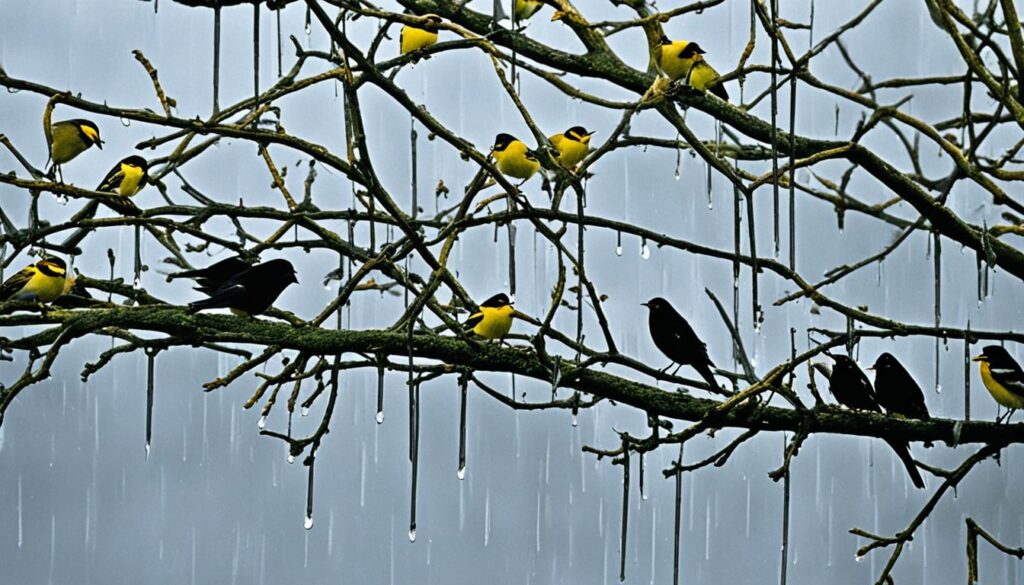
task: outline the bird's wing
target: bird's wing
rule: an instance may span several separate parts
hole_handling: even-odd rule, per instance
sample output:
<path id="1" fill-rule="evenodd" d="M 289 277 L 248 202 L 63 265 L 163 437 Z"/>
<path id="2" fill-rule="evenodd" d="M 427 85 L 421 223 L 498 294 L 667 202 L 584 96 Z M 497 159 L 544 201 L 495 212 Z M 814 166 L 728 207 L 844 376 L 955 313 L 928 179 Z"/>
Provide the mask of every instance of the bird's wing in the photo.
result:
<path id="1" fill-rule="evenodd" d="M 124 173 L 121 168 L 121 164 L 117 163 L 110 170 L 96 189 L 95 191 L 116 192 L 120 185 L 124 177 Z M 141 188 L 142 182 L 140 182 L 140 190 Z"/>
<path id="2" fill-rule="evenodd" d="M 482 312 L 476 312 L 470 316 L 464 324 L 466 331 L 470 331 L 483 320 L 484 316 Z"/>
<path id="3" fill-rule="evenodd" d="M 1009 391 L 1019 396 L 1024 397 L 1024 372 L 1017 364 L 1013 364 L 1014 367 L 1004 368 L 991 368 L 990 370 L 992 377 Z"/>
<path id="4" fill-rule="evenodd" d="M 0 287 L 0 300 L 8 300 L 25 286 L 33 276 L 35 272 L 34 268 L 30 266 L 25 268 L 8 278 Z"/>
<path id="5" fill-rule="evenodd" d="M 194 302 L 189 304 L 189 307 L 195 310 L 206 308 L 217 308 L 230 307 L 237 301 L 249 294 L 248 288 L 244 284 L 237 283 L 232 285 L 222 287 L 213 292 L 208 299 Z"/>

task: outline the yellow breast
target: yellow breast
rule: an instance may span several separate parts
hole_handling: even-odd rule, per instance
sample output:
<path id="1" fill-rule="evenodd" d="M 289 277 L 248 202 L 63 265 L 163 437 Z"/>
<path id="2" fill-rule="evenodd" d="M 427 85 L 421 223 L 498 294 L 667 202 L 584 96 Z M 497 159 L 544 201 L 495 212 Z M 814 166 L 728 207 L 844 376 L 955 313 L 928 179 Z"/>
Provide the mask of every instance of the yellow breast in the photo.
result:
<path id="1" fill-rule="evenodd" d="M 119 194 L 125 196 L 134 196 L 140 189 L 140 184 L 145 174 L 143 170 L 136 166 L 121 164 L 121 170 L 124 177 L 118 189 Z"/>
<path id="2" fill-rule="evenodd" d="M 670 44 L 661 45 L 661 61 L 660 65 L 662 70 L 666 76 L 673 80 L 677 80 L 685 77 L 689 72 L 695 61 L 693 58 L 682 58 L 679 56 L 685 47 L 689 44 L 688 41 L 676 41 Z"/>
<path id="3" fill-rule="evenodd" d="M 56 164 L 64 164 L 70 161 L 89 148 L 91 144 L 84 140 L 81 136 L 78 129 L 74 124 L 68 123 L 59 123 L 51 126 L 51 159 Z"/>
<path id="4" fill-rule="evenodd" d="M 531 18 L 543 6 L 542 2 L 535 0 L 516 0 L 515 5 L 515 14 L 517 20 L 525 20 Z"/>
<path id="5" fill-rule="evenodd" d="M 18 300 L 26 300 L 47 303 L 54 301 L 63 293 L 65 282 L 65 276 L 49 276 L 37 270 L 35 270 L 33 275 L 21 290 L 13 295 L 12 298 Z"/>
<path id="6" fill-rule="evenodd" d="M 488 339 L 500 339 L 505 337 L 511 329 L 514 311 L 513 306 L 508 305 L 501 307 L 479 307 L 483 318 L 473 327 L 473 333 L 481 337 Z"/>
<path id="7" fill-rule="evenodd" d="M 404 54 L 433 45 L 438 41 L 438 33 L 417 28 L 406 25 L 401 32 L 401 53 Z"/>
<path id="8" fill-rule="evenodd" d="M 1024 408 L 1024 398 L 1010 391 L 992 377 L 989 363 L 985 362 L 980 362 L 980 372 L 983 383 L 986 388 L 998 404 L 1011 409 L 1017 409 Z"/>
<path id="9" fill-rule="evenodd" d="M 517 140 L 508 145 L 503 151 L 495 151 L 494 155 L 497 162 L 498 169 L 504 174 L 510 177 L 521 179 L 528 179 L 534 175 L 540 168 L 539 162 L 527 157 L 528 149 L 525 144 Z"/>
<path id="10" fill-rule="evenodd" d="M 589 150 L 589 145 L 577 140 L 573 140 L 566 137 L 561 133 L 550 137 L 552 144 L 559 153 L 559 163 L 566 168 L 572 169 L 585 158 Z"/>

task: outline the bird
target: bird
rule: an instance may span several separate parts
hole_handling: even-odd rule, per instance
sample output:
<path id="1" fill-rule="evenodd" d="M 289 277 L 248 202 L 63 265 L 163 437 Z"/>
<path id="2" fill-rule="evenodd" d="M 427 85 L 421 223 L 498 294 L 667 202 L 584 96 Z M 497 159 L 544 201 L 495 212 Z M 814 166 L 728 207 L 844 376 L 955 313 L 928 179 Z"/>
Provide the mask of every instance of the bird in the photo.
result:
<path id="1" fill-rule="evenodd" d="M 558 161 L 564 167 L 571 170 L 586 157 L 589 151 L 589 143 L 594 132 L 588 132 L 583 126 L 573 126 L 564 132 L 553 135 L 548 138 L 559 154 Z"/>
<path id="2" fill-rule="evenodd" d="M 65 283 L 61 294 L 56 300 L 51 303 L 54 306 L 64 308 L 79 308 L 95 306 L 97 302 L 80 280 L 78 280 L 74 274 L 68 273 L 66 276 Z"/>
<path id="3" fill-rule="evenodd" d="M 920 387 L 908 371 L 892 354 L 885 352 L 878 356 L 873 366 L 867 369 L 875 372 L 874 390 L 877 403 L 889 414 L 895 414 L 912 419 L 926 420 L 930 418 L 923 393 Z"/>
<path id="4" fill-rule="evenodd" d="M 63 181 L 61 166 L 69 162 L 94 145 L 101 150 L 103 144 L 98 127 L 94 122 L 84 119 L 71 119 L 52 123 L 49 141 L 49 153 L 51 165 L 46 174 L 52 180 L 58 172 L 62 183 Z"/>
<path id="5" fill-rule="evenodd" d="M 67 267 L 64 260 L 56 257 L 46 257 L 24 268 L 10 277 L 0 285 L 0 302 L 12 300 L 19 301 L 32 301 L 42 303 L 50 303 L 57 299 L 64 291 L 67 272 Z"/>
<path id="6" fill-rule="evenodd" d="M 108 172 L 95 190 L 102 192 L 108 192 L 127 197 L 133 197 L 149 183 L 148 164 L 145 158 L 137 155 L 130 155 L 114 165 Z M 93 218 L 99 208 L 99 201 L 91 200 L 77 213 L 70 219 L 72 223 L 79 222 Z M 123 205 L 112 200 L 103 202 L 116 211 L 125 215 L 136 215 L 140 212 L 132 203 L 127 201 Z M 79 229 L 65 240 L 62 246 L 69 249 L 77 246 L 91 230 Z"/>
<path id="7" fill-rule="evenodd" d="M 180 278 L 186 278 L 194 280 L 197 285 L 194 289 L 207 294 L 211 294 L 219 288 L 227 281 L 242 272 L 252 267 L 251 263 L 244 260 L 238 256 L 234 256 L 215 263 L 205 268 L 180 272 L 169 275 L 167 280 L 172 280 Z"/>
<path id="8" fill-rule="evenodd" d="M 694 368 L 713 390 L 719 388 L 712 370 L 713 364 L 708 355 L 706 345 L 697 335 L 685 318 L 677 312 L 667 300 L 657 297 L 642 304 L 649 309 L 649 331 L 656 347 L 675 364 L 688 365 Z"/>
<path id="9" fill-rule="evenodd" d="M 861 410 L 880 413 L 881 409 L 877 401 L 874 390 L 864 371 L 848 356 L 840 354 L 829 354 L 835 362 L 829 381 L 829 388 L 831 393 L 840 404 L 854 410 Z M 922 489 L 926 487 L 923 479 L 910 452 L 908 442 L 890 439 L 884 439 L 904 465 L 915 487 Z"/>
<path id="10" fill-rule="evenodd" d="M 719 80 L 721 75 L 702 57 L 706 53 L 696 42 L 682 41 L 674 41 L 662 36 L 659 66 L 668 78 L 674 81 L 683 79 L 687 85 L 701 91 L 709 91 L 724 100 L 728 100 L 728 94 L 723 84 Z"/>
<path id="11" fill-rule="evenodd" d="M 536 0 L 515 0 L 514 13 L 514 17 L 516 21 L 524 21 L 529 19 L 539 11 L 543 6 L 543 2 Z"/>
<path id="12" fill-rule="evenodd" d="M 534 153 L 521 141 L 509 134 L 501 133 L 496 136 L 494 144 L 491 150 L 500 172 L 509 177 L 520 179 L 524 182 L 533 176 L 540 168 L 540 164 Z"/>
<path id="13" fill-rule="evenodd" d="M 197 311 L 209 308 L 229 308 L 232 313 L 238 316 L 254 317 L 265 312 L 291 283 L 298 283 L 293 265 L 286 259 L 275 259 L 246 269 L 227 279 L 215 289 L 207 293 L 210 298 L 188 304 L 190 311 Z"/>
<path id="14" fill-rule="evenodd" d="M 1024 407 L 1024 371 L 1018 363 L 1005 348 L 996 345 L 984 346 L 981 354 L 972 358 L 972 361 L 978 362 L 980 374 L 984 385 L 997 403 L 1009 409 L 1007 415 L 1007 423 L 1014 411 Z"/>
<path id="15" fill-rule="evenodd" d="M 401 54 L 405 54 L 434 45 L 438 40 L 438 29 L 437 24 L 443 21 L 439 16 L 431 14 L 425 16 L 426 22 L 422 26 L 404 25 L 400 34 L 400 50 Z"/>
<path id="16" fill-rule="evenodd" d="M 511 328 L 515 311 L 509 298 L 506 294 L 500 293 L 491 297 L 479 305 L 479 309 L 468 318 L 464 325 L 465 330 L 485 339 L 492 340 L 497 339 L 501 340 L 508 334 Z"/>

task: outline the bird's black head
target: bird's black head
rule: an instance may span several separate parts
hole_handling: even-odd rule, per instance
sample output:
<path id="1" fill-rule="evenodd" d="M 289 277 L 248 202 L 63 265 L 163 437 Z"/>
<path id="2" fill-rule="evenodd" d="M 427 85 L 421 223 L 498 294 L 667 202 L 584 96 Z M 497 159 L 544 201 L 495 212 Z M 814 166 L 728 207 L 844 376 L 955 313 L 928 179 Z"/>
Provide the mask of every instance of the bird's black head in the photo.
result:
<path id="1" fill-rule="evenodd" d="M 46 257 L 36 262 L 36 268 L 45 274 L 51 276 L 62 276 L 66 275 L 67 268 L 64 260 L 58 257 Z"/>
<path id="2" fill-rule="evenodd" d="M 423 29 L 433 32 L 438 32 L 438 26 L 442 21 L 441 17 L 435 14 L 429 14 L 424 16 L 427 21 L 423 26 Z"/>
<path id="3" fill-rule="evenodd" d="M 573 126 L 564 132 L 564 136 L 570 139 L 578 141 L 582 141 L 585 139 L 590 137 L 593 133 L 587 131 L 584 127 L 580 126 Z"/>
<path id="4" fill-rule="evenodd" d="M 663 45 L 670 45 L 674 42 L 665 35 L 663 33 L 660 38 L 660 44 Z"/>
<path id="5" fill-rule="evenodd" d="M 1015 360 L 1006 349 L 1001 346 L 995 345 L 984 346 L 981 354 L 973 358 L 972 361 L 987 363 L 992 367 L 998 369 L 1012 369 L 1016 364 Z"/>
<path id="6" fill-rule="evenodd" d="M 101 140 L 98 126 L 90 120 L 84 119 L 75 119 L 67 121 L 75 125 L 76 125 L 82 136 L 84 136 L 87 141 L 95 145 L 102 150 L 103 141 Z"/>
<path id="7" fill-rule="evenodd" d="M 885 351 L 884 353 L 880 354 L 870 369 L 878 371 L 893 368 L 899 366 L 899 363 L 893 355 Z"/>
<path id="8" fill-rule="evenodd" d="M 290 283 L 298 283 L 295 270 L 291 262 L 285 259 L 274 259 L 260 265 L 265 270 L 273 274 L 278 275 L 284 280 Z"/>
<path id="9" fill-rule="evenodd" d="M 683 48 L 679 55 L 680 58 L 686 59 L 693 58 L 699 55 L 705 54 L 705 51 L 695 42 L 690 42 Z"/>
<path id="10" fill-rule="evenodd" d="M 856 362 L 851 358 L 847 355 L 841 354 L 834 354 L 830 353 L 828 354 L 835 362 L 835 368 L 848 368 L 850 367 L 857 368 Z"/>
<path id="11" fill-rule="evenodd" d="M 655 297 L 642 304 L 651 310 L 654 311 L 662 310 L 666 308 L 672 308 L 668 301 L 663 298 L 659 297 Z"/>
<path id="12" fill-rule="evenodd" d="M 512 305 L 509 298 L 505 293 L 499 293 L 489 298 L 480 305 L 481 307 L 496 308 Z"/>
<path id="13" fill-rule="evenodd" d="M 505 150 L 511 143 L 517 140 L 514 136 L 506 133 L 500 133 L 496 135 L 492 151 L 501 152 Z"/>
<path id="14" fill-rule="evenodd" d="M 131 155 L 121 160 L 120 163 L 122 165 L 126 165 L 136 167 L 141 169 L 145 174 L 148 170 L 148 163 L 146 159 L 140 156 L 136 155 Z"/>

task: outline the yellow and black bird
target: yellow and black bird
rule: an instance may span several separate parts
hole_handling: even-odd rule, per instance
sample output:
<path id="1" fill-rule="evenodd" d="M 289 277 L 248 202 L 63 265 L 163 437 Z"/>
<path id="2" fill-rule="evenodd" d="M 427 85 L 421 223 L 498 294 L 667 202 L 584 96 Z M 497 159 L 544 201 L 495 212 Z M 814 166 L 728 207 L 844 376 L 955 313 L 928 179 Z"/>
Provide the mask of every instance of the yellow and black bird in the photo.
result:
<path id="1" fill-rule="evenodd" d="M 583 126 L 573 126 L 564 132 L 550 136 L 549 139 L 553 146 L 559 153 L 558 161 L 565 168 L 571 170 L 585 158 L 589 151 L 589 145 L 593 132 L 588 132 Z"/>
<path id="2" fill-rule="evenodd" d="M 848 356 L 840 354 L 828 354 L 836 362 L 829 378 L 829 388 L 831 393 L 840 404 L 854 410 L 861 410 L 880 413 L 881 409 L 877 401 L 874 389 L 863 370 Z M 884 439 L 904 465 L 915 487 L 921 489 L 925 488 L 925 483 L 910 452 L 908 442 L 889 439 Z"/>
<path id="3" fill-rule="evenodd" d="M 290 284 L 298 282 L 293 265 L 286 259 L 276 259 L 242 270 L 226 280 L 208 294 L 210 298 L 188 304 L 189 310 L 196 311 L 211 308 L 229 308 L 234 315 L 253 317 L 264 313 Z"/>
<path id="4" fill-rule="evenodd" d="M 540 164 L 535 154 L 521 141 L 508 133 L 501 133 L 496 136 L 491 152 L 495 159 L 498 169 L 506 176 L 522 180 L 524 182 L 537 173 L 540 168 Z"/>
<path id="5" fill-rule="evenodd" d="M 660 54 L 656 53 L 660 70 L 672 81 L 683 80 L 691 87 L 700 91 L 709 91 L 724 100 L 728 100 L 728 94 L 720 80 L 720 76 L 716 70 L 707 63 L 703 56 L 706 52 L 695 42 L 683 41 L 673 41 L 663 36 L 661 40 Z"/>
<path id="6" fill-rule="evenodd" d="M 252 264 L 236 256 L 219 261 L 205 268 L 174 273 L 168 276 L 168 281 L 180 278 L 187 278 L 195 281 L 197 285 L 194 289 L 207 294 L 212 294 L 226 282 L 242 272 L 252 267 Z"/>
<path id="7" fill-rule="evenodd" d="M 95 190 L 103 192 L 108 192 L 127 197 L 133 197 L 149 183 L 148 164 L 145 158 L 137 155 L 131 155 L 116 163 L 108 172 Z M 70 222 L 79 222 L 93 218 L 99 209 L 99 201 L 91 200 L 77 213 L 71 218 Z M 139 211 L 137 207 L 129 201 L 122 204 L 111 201 L 105 203 L 120 214 L 127 215 L 138 215 Z M 71 249 L 77 246 L 88 234 L 91 230 L 79 229 L 65 240 L 61 246 Z"/>
<path id="8" fill-rule="evenodd" d="M 101 150 L 103 142 L 100 137 L 98 126 L 93 122 L 85 119 L 72 119 L 57 122 L 52 124 L 49 144 L 49 153 L 51 166 L 46 175 L 52 179 L 59 173 L 61 182 L 63 182 L 61 166 L 69 162 L 94 145 Z"/>
<path id="9" fill-rule="evenodd" d="M 536 0 L 515 0 L 514 12 L 515 20 L 521 22 L 529 19 L 537 13 L 543 6 L 543 2 Z"/>
<path id="10" fill-rule="evenodd" d="M 485 339 L 492 340 L 496 339 L 500 340 L 507 336 L 511 328 L 515 311 L 509 298 L 505 293 L 499 293 L 489 298 L 479 306 L 479 310 L 472 314 L 464 324 L 465 330 Z"/>
<path id="11" fill-rule="evenodd" d="M 0 287 L 0 302 L 10 300 L 49 303 L 57 299 L 64 291 L 67 272 L 66 263 L 62 259 L 54 257 L 46 257 L 24 268 L 7 279 Z"/>
<path id="12" fill-rule="evenodd" d="M 886 352 L 880 355 L 869 369 L 875 372 L 874 390 L 878 404 L 889 414 L 894 414 L 913 419 L 928 420 L 930 417 L 922 390 L 909 372 L 892 354 Z"/>
<path id="13" fill-rule="evenodd" d="M 1024 371 L 1018 363 L 1005 348 L 995 345 L 983 347 L 982 353 L 971 360 L 979 363 L 980 374 L 984 385 L 997 403 L 1009 409 L 1007 413 L 1007 423 L 1015 410 L 1024 408 Z"/>
<path id="14" fill-rule="evenodd" d="M 656 347 L 675 364 L 679 364 L 673 374 L 683 365 L 688 365 L 694 368 L 712 389 L 719 389 L 712 370 L 714 366 L 708 355 L 706 346 L 683 316 L 677 312 L 667 300 L 657 297 L 642 304 L 649 309 L 649 330 Z"/>
<path id="15" fill-rule="evenodd" d="M 442 22 L 439 16 L 431 14 L 424 17 L 428 21 L 420 27 L 409 25 L 404 25 L 400 34 L 400 50 L 401 54 L 407 54 L 420 49 L 428 47 L 437 43 L 438 39 L 438 24 Z"/>

